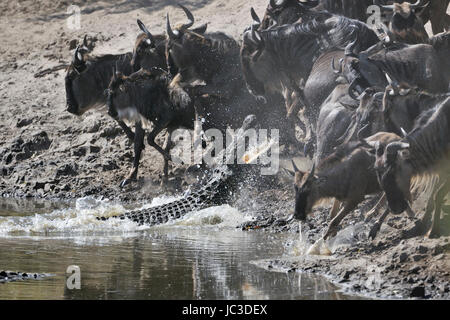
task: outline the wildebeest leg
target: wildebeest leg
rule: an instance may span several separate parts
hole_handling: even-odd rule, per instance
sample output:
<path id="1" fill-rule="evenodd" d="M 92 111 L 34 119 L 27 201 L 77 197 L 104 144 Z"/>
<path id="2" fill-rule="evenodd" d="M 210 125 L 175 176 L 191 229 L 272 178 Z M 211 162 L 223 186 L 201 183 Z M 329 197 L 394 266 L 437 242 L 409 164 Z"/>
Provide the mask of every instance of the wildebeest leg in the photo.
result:
<path id="1" fill-rule="evenodd" d="M 432 222 L 431 227 L 427 234 L 427 237 L 432 238 L 437 238 L 440 236 L 439 229 L 439 225 L 442 206 L 444 202 L 445 196 L 449 193 L 450 189 L 450 181 L 448 178 L 442 186 L 441 184 L 441 186 L 436 194 L 435 201 L 435 209 L 434 213 L 432 217 Z"/>
<path id="2" fill-rule="evenodd" d="M 330 212 L 330 218 L 333 219 L 337 214 L 339 210 L 341 203 L 339 200 L 335 199 L 334 199 L 332 208 Z"/>
<path id="3" fill-rule="evenodd" d="M 155 126 L 155 127 L 152 132 L 149 133 L 147 137 L 147 141 L 149 145 L 153 147 L 163 156 L 165 160 L 170 160 L 170 154 L 168 153 L 162 148 L 157 144 L 156 145 L 155 139 L 156 137 L 164 128 L 160 126 Z"/>
<path id="4" fill-rule="evenodd" d="M 340 222 L 344 219 L 346 215 L 355 209 L 360 201 L 352 201 L 345 203 L 344 206 L 339 212 L 336 217 L 331 220 L 330 224 L 326 233 L 324 237 L 324 239 L 328 239 L 330 237 L 335 236 L 337 232 L 337 228 Z"/>
<path id="5" fill-rule="evenodd" d="M 389 213 L 390 212 L 388 208 L 387 208 L 383 214 L 379 218 L 372 227 L 369 233 L 369 238 L 373 240 L 376 236 L 382 224 Z"/>
<path id="6" fill-rule="evenodd" d="M 133 167 L 130 172 L 125 179 L 121 182 L 120 187 L 123 187 L 132 181 L 136 180 L 137 176 L 140 159 L 142 151 L 144 148 L 144 137 L 145 131 L 142 127 L 142 125 L 139 121 L 138 123 L 136 123 L 134 138 L 134 152 Z"/>
<path id="7" fill-rule="evenodd" d="M 135 133 L 133 133 L 131 129 L 122 121 L 121 120 L 117 120 L 117 121 L 119 125 L 125 133 L 130 140 L 133 141 L 135 140 Z"/>
<path id="8" fill-rule="evenodd" d="M 386 202 L 386 196 L 384 192 L 378 201 L 372 209 L 367 213 L 365 218 L 365 222 L 368 222 L 373 216 L 377 215 L 379 211 Z"/>
<path id="9" fill-rule="evenodd" d="M 167 133 L 164 150 L 167 154 L 170 154 L 170 150 L 172 147 L 172 142 L 171 138 L 172 134 L 172 130 L 168 130 L 168 135 Z M 166 183 L 168 179 L 168 171 L 169 163 L 168 159 L 164 158 L 163 178 L 163 183 Z"/>

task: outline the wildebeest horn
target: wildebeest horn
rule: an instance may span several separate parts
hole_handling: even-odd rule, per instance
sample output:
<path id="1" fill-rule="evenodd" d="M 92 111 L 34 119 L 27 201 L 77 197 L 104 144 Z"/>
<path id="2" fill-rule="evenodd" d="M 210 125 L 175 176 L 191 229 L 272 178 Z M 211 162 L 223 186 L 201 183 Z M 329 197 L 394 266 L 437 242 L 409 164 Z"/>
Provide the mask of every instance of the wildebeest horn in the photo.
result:
<path id="1" fill-rule="evenodd" d="M 168 35 L 170 39 L 176 39 L 177 37 L 172 30 L 171 26 L 170 25 L 169 15 L 167 12 L 167 19 L 166 30 Z"/>
<path id="2" fill-rule="evenodd" d="M 139 27 L 147 36 L 151 42 L 152 43 L 154 43 L 154 40 L 152 35 L 141 20 L 137 19 L 137 23 Z"/>
<path id="3" fill-rule="evenodd" d="M 310 1 L 299 1 L 299 3 L 300 5 L 308 8 L 312 8 L 316 7 L 319 3 L 319 1 L 317 0 L 314 0 Z"/>
<path id="4" fill-rule="evenodd" d="M 177 5 L 185 12 L 185 13 L 190 23 L 184 24 L 180 28 L 184 30 L 189 28 L 193 25 L 195 20 L 193 15 L 187 8 L 180 4 Z"/>
<path id="5" fill-rule="evenodd" d="M 402 136 L 405 137 L 408 135 L 407 133 L 403 128 L 403 127 L 400 128 Z"/>
<path id="6" fill-rule="evenodd" d="M 426 6 L 427 5 L 429 1 L 424 4 L 423 3 L 422 4 L 423 0 L 418 0 L 416 3 L 412 4 L 410 4 L 411 9 L 415 9 L 422 6 Z"/>
<path id="7" fill-rule="evenodd" d="M 84 45 L 87 49 L 88 48 L 87 37 L 87 35 L 85 35 L 83 39 L 83 47 Z"/>
<path id="8" fill-rule="evenodd" d="M 286 1 L 286 0 L 277 1 L 275 0 L 270 0 L 270 6 L 273 8 L 279 8 L 283 6 L 284 6 L 284 5 Z"/>
<path id="9" fill-rule="evenodd" d="M 291 162 L 294 169 L 294 172 L 301 172 L 296 165 L 294 161 L 294 160 L 291 159 Z"/>
<path id="10" fill-rule="evenodd" d="M 354 93 L 355 89 L 357 92 L 357 86 L 359 86 L 357 82 L 358 80 L 356 77 L 350 84 L 348 89 L 348 93 L 351 98 L 358 101 L 360 100 L 359 96 L 356 96 Z"/>
<path id="11" fill-rule="evenodd" d="M 258 44 L 262 41 L 262 39 L 258 32 L 255 30 L 254 25 L 252 25 L 251 30 L 251 37 L 252 41 Z"/>
<path id="12" fill-rule="evenodd" d="M 74 53 L 73 62 L 74 64 L 78 64 L 83 62 L 83 58 L 81 53 L 79 51 L 79 46 L 78 46 L 75 51 Z"/>
<path id="13" fill-rule="evenodd" d="M 252 18 L 254 21 L 255 22 L 259 24 L 261 23 L 260 19 L 255 11 L 253 7 L 251 9 L 251 14 Z"/>
<path id="14" fill-rule="evenodd" d="M 395 154 L 399 151 L 401 150 L 408 149 L 410 146 L 410 144 L 406 142 L 401 141 L 397 141 L 395 142 L 391 142 L 386 148 L 386 154 L 391 154 L 389 155 Z"/>
<path id="15" fill-rule="evenodd" d="M 333 56 L 331 64 L 332 69 L 335 74 L 341 74 L 342 72 L 343 59 L 340 59 L 339 69 L 338 70 L 335 66 L 335 60 Z"/>
<path id="16" fill-rule="evenodd" d="M 314 176 L 315 172 L 315 163 L 314 163 L 310 172 L 306 180 L 306 181 L 310 181 Z"/>
<path id="17" fill-rule="evenodd" d="M 350 43 L 346 46 L 345 51 L 345 55 L 348 56 L 356 56 L 356 53 L 355 55 L 354 50 L 357 44 L 358 40 L 358 39 L 355 35 L 355 39 Z"/>

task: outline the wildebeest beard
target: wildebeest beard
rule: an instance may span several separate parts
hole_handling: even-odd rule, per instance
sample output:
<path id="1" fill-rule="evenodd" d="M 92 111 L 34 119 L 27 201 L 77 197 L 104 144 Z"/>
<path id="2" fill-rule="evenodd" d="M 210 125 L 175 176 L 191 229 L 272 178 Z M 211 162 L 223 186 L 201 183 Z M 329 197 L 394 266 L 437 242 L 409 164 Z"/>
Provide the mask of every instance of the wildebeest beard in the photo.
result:
<path id="1" fill-rule="evenodd" d="M 132 57 L 131 53 L 116 55 L 105 55 L 92 58 L 78 66 L 70 65 L 68 73 L 65 79 L 66 94 L 66 98 L 69 112 L 80 115 L 89 109 L 96 106 L 105 104 L 104 90 L 108 88 L 109 83 L 113 74 L 113 69 L 118 66 L 123 74 L 131 74 L 131 68 L 130 62 Z"/>

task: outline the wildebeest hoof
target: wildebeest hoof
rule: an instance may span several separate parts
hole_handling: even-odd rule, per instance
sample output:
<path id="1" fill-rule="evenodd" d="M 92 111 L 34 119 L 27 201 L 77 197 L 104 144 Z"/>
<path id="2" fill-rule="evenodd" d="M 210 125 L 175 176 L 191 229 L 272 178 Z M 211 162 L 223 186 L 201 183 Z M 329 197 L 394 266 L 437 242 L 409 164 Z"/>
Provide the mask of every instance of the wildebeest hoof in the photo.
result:
<path id="1" fill-rule="evenodd" d="M 426 237 L 431 239 L 435 239 L 440 237 L 440 234 L 438 230 L 436 229 L 438 228 L 432 228 L 427 232 Z"/>
<path id="2" fill-rule="evenodd" d="M 129 184 L 133 181 L 136 181 L 136 178 L 128 178 L 124 179 L 120 184 L 119 187 L 122 188 Z"/>

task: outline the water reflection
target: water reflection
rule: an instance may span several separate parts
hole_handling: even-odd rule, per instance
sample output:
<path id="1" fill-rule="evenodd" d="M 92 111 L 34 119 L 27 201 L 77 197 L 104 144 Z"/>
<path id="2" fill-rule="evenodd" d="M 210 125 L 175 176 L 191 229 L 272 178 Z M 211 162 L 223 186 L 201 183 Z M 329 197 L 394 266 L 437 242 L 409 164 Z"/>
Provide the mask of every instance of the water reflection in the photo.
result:
<path id="1" fill-rule="evenodd" d="M 277 273 L 264 270 L 250 263 L 255 260 L 262 259 L 278 258 L 283 255 L 285 249 L 283 245 L 291 235 L 279 234 L 275 235 L 259 232 L 243 232 L 230 226 L 194 226 L 172 225 L 174 226 L 152 228 L 135 232 L 128 236 L 122 233 L 102 235 L 98 234 L 88 235 L 24 236 L 0 238 L 0 269 L 28 272 L 51 273 L 56 275 L 39 281 L 32 280 L 0 284 L 0 299 L 344 299 L 349 298 L 336 291 L 337 288 L 321 277 L 291 273 Z M 81 270 L 81 290 L 69 290 L 66 285 L 67 275 L 66 270 L 69 265 L 78 265 Z"/>

